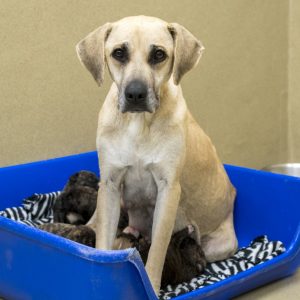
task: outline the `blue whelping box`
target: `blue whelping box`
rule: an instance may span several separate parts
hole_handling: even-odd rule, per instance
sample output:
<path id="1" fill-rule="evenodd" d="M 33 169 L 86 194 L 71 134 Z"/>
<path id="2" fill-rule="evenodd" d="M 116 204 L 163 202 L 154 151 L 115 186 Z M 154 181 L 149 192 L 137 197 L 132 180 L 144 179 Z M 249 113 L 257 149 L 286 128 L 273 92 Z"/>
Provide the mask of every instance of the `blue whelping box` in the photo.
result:
<path id="1" fill-rule="evenodd" d="M 115 251 L 100 251 L 7 219 L 0 216 L 0 297 L 15 300 L 95 300 L 106 299 L 119 300 L 138 300 L 157 299 L 153 291 L 138 252 L 134 249 Z M 217 283 L 177 297 L 178 300 L 209 299 L 228 299 L 277 279 L 291 275 L 297 270 L 300 260 L 300 178 L 263 172 L 234 166 L 226 166 L 227 173 L 238 192 L 235 207 L 235 227 L 240 247 L 248 245 L 253 238 L 265 234 L 272 240 L 281 240 L 287 249 L 284 254 Z M 22 199 L 34 193 L 44 193 L 61 190 L 71 174 L 81 170 L 88 170 L 98 173 L 98 161 L 96 151 L 77 155 L 9 167 L 0 168 L 0 210 L 21 204 Z"/>

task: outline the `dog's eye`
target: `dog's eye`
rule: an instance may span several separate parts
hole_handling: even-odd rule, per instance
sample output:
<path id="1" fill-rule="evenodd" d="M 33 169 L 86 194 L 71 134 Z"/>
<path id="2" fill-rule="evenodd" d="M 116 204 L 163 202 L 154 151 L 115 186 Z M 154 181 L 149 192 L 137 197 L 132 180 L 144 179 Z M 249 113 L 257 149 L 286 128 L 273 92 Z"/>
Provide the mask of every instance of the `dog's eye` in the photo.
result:
<path id="1" fill-rule="evenodd" d="M 160 50 L 156 50 L 154 54 L 154 58 L 158 61 L 161 61 L 165 59 L 166 55 L 164 51 Z"/>
<path id="2" fill-rule="evenodd" d="M 112 53 L 112 57 L 113 57 L 117 60 L 121 62 L 125 62 L 126 61 L 128 56 L 127 53 L 126 49 L 122 48 L 119 48 L 115 49 Z"/>
<path id="3" fill-rule="evenodd" d="M 149 62 L 152 64 L 157 64 L 165 60 L 167 56 L 165 52 L 163 50 L 159 49 L 154 49 L 154 51 L 152 51 L 151 55 L 150 53 Z"/>

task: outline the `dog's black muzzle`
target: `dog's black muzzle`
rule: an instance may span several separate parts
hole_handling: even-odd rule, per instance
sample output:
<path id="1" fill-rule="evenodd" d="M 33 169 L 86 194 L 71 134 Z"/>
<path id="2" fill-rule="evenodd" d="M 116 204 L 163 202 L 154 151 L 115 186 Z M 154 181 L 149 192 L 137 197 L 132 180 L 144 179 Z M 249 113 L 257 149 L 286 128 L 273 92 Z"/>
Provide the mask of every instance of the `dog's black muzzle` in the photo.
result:
<path id="1" fill-rule="evenodd" d="M 143 82 L 139 80 L 134 80 L 129 83 L 125 89 L 125 104 L 123 113 L 124 112 L 144 112 L 146 111 L 151 112 L 151 111 L 148 106 L 148 90 L 147 85 Z"/>

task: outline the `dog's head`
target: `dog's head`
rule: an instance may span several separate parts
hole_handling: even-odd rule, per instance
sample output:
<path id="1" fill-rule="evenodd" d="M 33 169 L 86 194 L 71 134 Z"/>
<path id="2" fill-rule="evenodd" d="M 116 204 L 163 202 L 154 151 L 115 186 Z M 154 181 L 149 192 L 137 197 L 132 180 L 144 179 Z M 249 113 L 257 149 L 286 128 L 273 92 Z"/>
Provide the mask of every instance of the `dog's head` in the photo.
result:
<path id="1" fill-rule="evenodd" d="M 171 78 L 173 78 L 174 84 L 178 85 L 183 75 L 195 66 L 198 62 L 204 49 L 200 41 L 195 38 L 189 31 L 179 24 L 173 23 L 167 23 L 157 18 L 141 16 L 128 17 L 114 23 L 108 23 L 100 27 L 91 33 L 77 44 L 76 48 L 79 58 L 83 64 L 91 73 L 100 86 L 103 82 L 105 63 L 107 65 L 112 78 L 119 90 L 118 105 L 121 112 L 154 112 L 159 106 L 159 99 L 161 87 Z"/>

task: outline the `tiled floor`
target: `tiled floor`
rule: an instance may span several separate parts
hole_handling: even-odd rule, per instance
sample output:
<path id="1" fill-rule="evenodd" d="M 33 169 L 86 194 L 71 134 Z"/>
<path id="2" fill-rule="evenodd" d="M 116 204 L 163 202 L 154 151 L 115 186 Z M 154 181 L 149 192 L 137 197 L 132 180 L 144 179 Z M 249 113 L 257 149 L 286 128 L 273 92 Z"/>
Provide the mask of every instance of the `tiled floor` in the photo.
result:
<path id="1" fill-rule="evenodd" d="M 242 296 L 235 298 L 235 300 L 300 300 L 300 268 L 295 275 L 285 278 L 270 284 L 257 289 L 250 292 Z"/>

